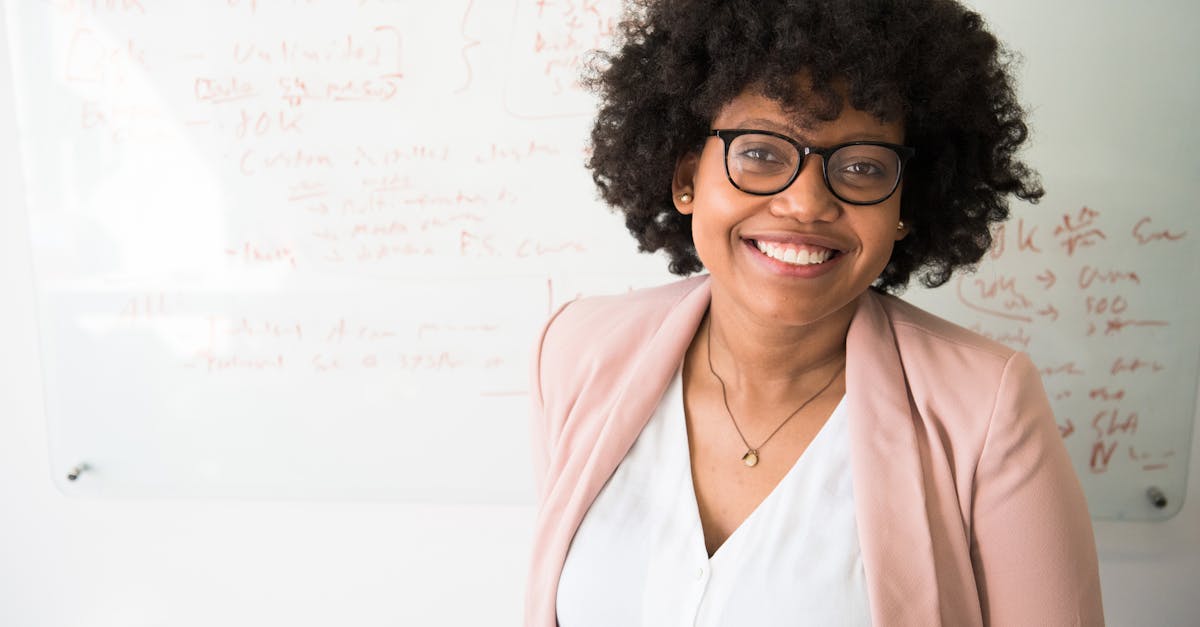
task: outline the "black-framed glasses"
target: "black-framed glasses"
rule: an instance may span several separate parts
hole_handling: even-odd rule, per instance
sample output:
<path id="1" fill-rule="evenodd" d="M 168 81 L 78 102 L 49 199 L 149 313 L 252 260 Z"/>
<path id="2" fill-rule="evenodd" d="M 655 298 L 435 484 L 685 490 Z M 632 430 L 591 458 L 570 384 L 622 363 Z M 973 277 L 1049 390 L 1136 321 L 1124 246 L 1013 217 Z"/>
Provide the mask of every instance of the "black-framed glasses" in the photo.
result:
<path id="1" fill-rule="evenodd" d="M 841 201 L 856 205 L 878 204 L 892 196 L 901 181 L 904 165 L 916 153 L 913 148 L 884 142 L 856 141 L 825 148 L 805 146 L 785 135 L 765 130 L 741 129 L 713 129 L 708 134 L 724 140 L 725 163 L 728 179 L 735 188 L 752 195 L 772 195 L 787 189 L 797 178 L 808 155 L 815 154 L 821 157 L 823 179 L 830 192 Z"/>

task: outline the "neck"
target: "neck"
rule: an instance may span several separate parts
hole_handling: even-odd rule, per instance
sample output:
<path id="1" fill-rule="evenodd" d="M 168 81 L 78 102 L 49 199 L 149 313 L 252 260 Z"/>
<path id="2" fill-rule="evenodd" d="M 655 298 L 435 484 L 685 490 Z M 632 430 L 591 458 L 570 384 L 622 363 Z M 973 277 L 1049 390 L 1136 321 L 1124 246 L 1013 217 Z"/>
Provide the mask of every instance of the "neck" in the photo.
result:
<path id="1" fill-rule="evenodd" d="M 857 300 L 821 319 L 804 324 L 786 324 L 757 319 L 726 305 L 715 290 L 705 324 L 706 344 L 711 347 L 711 359 L 714 367 L 733 394 L 748 395 L 765 400 L 791 398 L 800 390 L 810 390 L 824 383 L 832 373 L 841 368 L 845 355 L 845 339 L 857 304 Z"/>

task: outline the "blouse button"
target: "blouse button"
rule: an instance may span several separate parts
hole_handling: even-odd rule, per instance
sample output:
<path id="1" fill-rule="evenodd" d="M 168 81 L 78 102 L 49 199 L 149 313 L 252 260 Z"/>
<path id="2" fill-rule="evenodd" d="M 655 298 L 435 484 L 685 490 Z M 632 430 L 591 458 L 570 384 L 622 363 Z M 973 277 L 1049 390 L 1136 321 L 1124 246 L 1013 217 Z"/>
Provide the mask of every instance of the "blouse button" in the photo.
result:
<path id="1" fill-rule="evenodd" d="M 697 571 L 697 580 L 701 580 L 704 578 L 704 574 L 705 574 L 704 568 L 699 568 Z"/>

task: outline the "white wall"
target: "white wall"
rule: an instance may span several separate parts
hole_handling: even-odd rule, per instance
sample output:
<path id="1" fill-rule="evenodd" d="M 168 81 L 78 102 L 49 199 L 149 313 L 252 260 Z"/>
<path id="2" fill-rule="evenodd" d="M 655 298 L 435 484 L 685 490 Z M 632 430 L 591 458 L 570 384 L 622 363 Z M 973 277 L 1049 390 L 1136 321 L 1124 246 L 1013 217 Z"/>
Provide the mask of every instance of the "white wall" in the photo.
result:
<path id="1" fill-rule="evenodd" d="M 0 92 L 0 175 L 0 411 L 0 624 L 6 627 L 250 625 L 518 625 L 532 511 L 529 507 L 459 507 L 361 503 L 251 502 L 175 500 L 85 500 L 64 498 L 51 484 L 27 226 L 16 162 L 11 94 Z M 1189 497 L 1181 513 L 1165 523 L 1100 523 L 1096 524 L 1109 625 L 1200 625 L 1200 429 L 1193 430 Z M 8 65 L 0 62 L 0 84 L 8 84 Z"/>

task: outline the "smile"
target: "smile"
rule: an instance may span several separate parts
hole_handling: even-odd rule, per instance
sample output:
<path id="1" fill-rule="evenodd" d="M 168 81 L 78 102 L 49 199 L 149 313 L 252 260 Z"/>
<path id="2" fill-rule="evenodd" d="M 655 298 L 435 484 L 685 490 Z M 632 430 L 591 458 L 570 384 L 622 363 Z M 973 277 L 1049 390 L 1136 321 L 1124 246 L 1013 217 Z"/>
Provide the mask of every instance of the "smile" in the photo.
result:
<path id="1" fill-rule="evenodd" d="M 812 246 L 801 246 L 758 241 L 754 241 L 754 245 L 765 255 L 775 260 L 794 266 L 808 266 L 822 264 L 836 255 L 837 251 L 828 248 Z"/>

